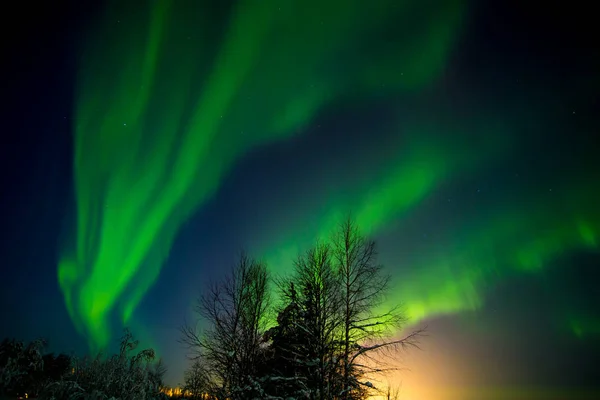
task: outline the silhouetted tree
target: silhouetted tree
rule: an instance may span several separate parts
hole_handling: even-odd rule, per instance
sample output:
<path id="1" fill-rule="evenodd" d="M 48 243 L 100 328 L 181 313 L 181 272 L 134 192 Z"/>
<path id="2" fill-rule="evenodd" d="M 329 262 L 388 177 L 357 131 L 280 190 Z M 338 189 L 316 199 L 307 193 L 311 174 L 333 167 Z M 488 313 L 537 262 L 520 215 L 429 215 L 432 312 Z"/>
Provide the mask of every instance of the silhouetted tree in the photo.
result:
<path id="1" fill-rule="evenodd" d="M 348 400 L 364 399 L 375 394 L 385 394 L 369 381 L 379 373 L 390 372 L 395 369 L 385 362 L 385 356 L 394 356 L 399 349 L 416 345 L 422 331 L 418 330 L 402 338 L 395 338 L 407 319 L 399 306 L 386 307 L 386 296 L 389 292 L 390 277 L 384 273 L 382 267 L 377 263 L 375 242 L 365 238 L 351 219 L 346 219 L 333 234 L 328 242 L 320 243 L 298 257 L 292 274 L 280 285 L 284 306 L 279 312 L 276 326 L 269 331 L 270 345 L 273 352 L 271 380 L 278 380 L 280 384 L 268 393 L 281 398 L 306 396 L 313 400 L 337 399 Z"/>
<path id="2" fill-rule="evenodd" d="M 194 360 L 190 367 L 184 372 L 184 385 L 183 389 L 184 393 L 192 399 L 203 399 L 209 391 L 209 385 L 210 377 L 209 372 L 200 360 Z"/>
<path id="3" fill-rule="evenodd" d="M 335 272 L 332 267 L 330 245 L 319 243 L 300 256 L 296 260 L 293 274 L 291 278 L 298 292 L 298 302 L 300 309 L 299 319 L 295 322 L 295 327 L 304 339 L 296 350 L 299 357 L 295 360 L 306 373 L 306 386 L 309 398 L 322 400 L 331 398 L 338 380 L 339 363 L 336 354 L 336 333 L 340 327 L 339 312 L 339 286 L 336 280 Z M 287 296 L 291 299 L 291 293 Z"/>
<path id="4" fill-rule="evenodd" d="M 269 330 L 267 334 L 272 352 L 269 356 L 269 368 L 262 374 L 267 377 L 267 391 L 271 396 L 284 399 L 305 397 L 307 390 L 307 383 L 306 378 L 308 374 L 307 366 L 302 362 L 306 355 L 303 350 L 308 349 L 307 336 L 302 329 L 302 311 L 298 296 L 293 282 L 288 282 L 282 289 L 286 302 L 284 306 L 279 312 L 277 318 L 277 325 Z"/>
<path id="5" fill-rule="evenodd" d="M 389 292 L 390 275 L 384 273 L 381 265 L 377 263 L 377 254 L 375 242 L 364 237 L 355 223 L 349 218 L 340 224 L 339 228 L 333 233 L 331 241 L 333 263 L 340 289 L 341 330 L 343 385 L 339 396 L 345 400 L 365 397 L 373 386 L 364 378 L 389 370 L 382 357 L 382 350 L 393 350 L 409 346 L 415 346 L 422 331 L 417 330 L 402 338 L 394 339 L 393 337 L 404 325 L 406 318 L 400 307 L 382 308 Z"/>
<path id="6" fill-rule="evenodd" d="M 199 299 L 195 310 L 205 328 L 201 332 L 197 331 L 196 326 L 186 325 L 182 328 L 182 343 L 188 346 L 192 358 L 201 360 L 210 372 L 210 388 L 213 395 L 218 398 L 239 399 L 261 397 L 262 389 L 257 368 L 265 354 L 265 334 L 267 326 L 267 312 L 269 304 L 269 283 L 266 265 L 243 254 L 235 267 L 222 281 L 215 283 Z"/>
<path id="7" fill-rule="evenodd" d="M 400 387 L 398 386 L 392 386 L 389 382 L 385 391 L 385 396 L 386 400 L 397 400 L 399 399 Z"/>

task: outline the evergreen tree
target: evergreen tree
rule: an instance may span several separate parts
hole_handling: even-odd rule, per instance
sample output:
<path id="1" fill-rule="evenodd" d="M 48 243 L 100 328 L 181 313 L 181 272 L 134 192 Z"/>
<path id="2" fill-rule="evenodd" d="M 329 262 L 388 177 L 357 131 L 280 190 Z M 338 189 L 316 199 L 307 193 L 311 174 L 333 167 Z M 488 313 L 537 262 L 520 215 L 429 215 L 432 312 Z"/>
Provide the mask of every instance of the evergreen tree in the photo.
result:
<path id="1" fill-rule="evenodd" d="M 270 370 L 268 374 L 268 393 L 272 396 L 285 399 L 303 397 L 306 392 L 306 384 L 307 368 L 301 361 L 303 357 L 302 350 L 307 348 L 306 336 L 301 329 L 301 321 L 302 311 L 298 300 L 298 296 L 293 282 L 289 282 L 286 288 L 282 290 L 287 301 L 287 305 L 277 314 L 277 325 L 268 331 L 271 352 L 270 357 Z"/>
<path id="2" fill-rule="evenodd" d="M 301 356 L 298 361 L 307 371 L 306 380 L 309 397 L 313 400 L 322 400 L 331 398 L 335 386 L 338 367 L 338 360 L 336 356 L 336 334 L 340 326 L 339 313 L 339 289 L 331 263 L 330 248 L 327 244 L 320 243 L 299 257 L 295 264 L 295 269 L 292 279 L 297 288 L 300 308 L 300 316 L 296 325 L 304 339 L 304 347 L 299 347 L 297 351 Z"/>

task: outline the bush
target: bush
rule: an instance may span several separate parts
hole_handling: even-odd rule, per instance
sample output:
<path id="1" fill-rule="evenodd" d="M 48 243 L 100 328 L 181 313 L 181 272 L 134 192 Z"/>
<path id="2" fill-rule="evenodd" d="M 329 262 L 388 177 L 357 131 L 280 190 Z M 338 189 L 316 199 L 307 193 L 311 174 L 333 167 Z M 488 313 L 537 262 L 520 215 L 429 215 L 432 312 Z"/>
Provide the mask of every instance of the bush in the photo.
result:
<path id="1" fill-rule="evenodd" d="M 13 396 L 26 393 L 35 393 L 40 382 L 36 379 L 43 369 L 43 364 L 42 351 L 46 342 L 40 339 L 33 341 L 27 345 L 23 342 L 14 340 L 4 340 L 0 345 L 0 394 Z"/>
<path id="2" fill-rule="evenodd" d="M 155 352 L 151 349 L 146 349 L 136 352 L 139 342 L 135 340 L 130 332 L 126 330 L 121 342 L 119 353 L 106 358 L 99 355 L 95 358 L 74 359 L 71 372 L 58 381 L 46 385 L 40 396 L 40 399 L 71 400 L 125 400 L 164 399 L 165 395 L 161 393 L 162 379 L 165 369 L 160 361 L 155 362 Z"/>

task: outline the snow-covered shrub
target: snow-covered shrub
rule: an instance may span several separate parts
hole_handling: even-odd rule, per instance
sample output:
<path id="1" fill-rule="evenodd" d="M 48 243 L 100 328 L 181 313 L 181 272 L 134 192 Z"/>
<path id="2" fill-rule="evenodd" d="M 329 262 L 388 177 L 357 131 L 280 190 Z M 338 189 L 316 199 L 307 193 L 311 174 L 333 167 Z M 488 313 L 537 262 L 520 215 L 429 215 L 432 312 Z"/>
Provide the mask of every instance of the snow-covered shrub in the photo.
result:
<path id="1" fill-rule="evenodd" d="M 4 340 L 0 345 L 0 393 L 12 395 L 35 391 L 37 389 L 35 377 L 43 370 L 43 363 L 42 352 L 46 342 L 40 339 L 30 342 L 27 346 L 24 342 L 13 340 Z"/>
<path id="2" fill-rule="evenodd" d="M 127 329 L 121 341 L 119 353 L 107 358 L 100 355 L 95 358 L 74 359 L 71 373 L 66 375 L 62 380 L 50 383 L 46 386 L 41 394 L 40 399 L 97 400 L 145 400 L 162 399 L 166 396 L 160 392 L 164 367 L 160 362 L 154 363 L 155 352 L 151 349 L 136 351 L 139 343 Z"/>

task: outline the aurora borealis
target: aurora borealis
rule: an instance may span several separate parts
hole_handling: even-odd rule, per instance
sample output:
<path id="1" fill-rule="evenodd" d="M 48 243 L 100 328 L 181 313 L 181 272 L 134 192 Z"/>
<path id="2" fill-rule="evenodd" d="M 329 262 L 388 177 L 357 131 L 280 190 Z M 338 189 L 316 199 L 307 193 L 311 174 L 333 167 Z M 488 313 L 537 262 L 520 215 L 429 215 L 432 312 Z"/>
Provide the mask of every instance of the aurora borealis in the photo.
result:
<path id="1" fill-rule="evenodd" d="M 206 42 L 212 28 L 196 28 L 206 26 L 205 3 L 194 1 L 174 3 L 166 0 L 139 4 L 111 1 L 92 35 L 98 39 L 85 42 L 76 90 L 74 175 L 77 209 L 76 251 L 60 261 L 58 276 L 71 317 L 94 344 L 101 348 L 109 341 L 108 315 L 117 307 L 125 325 L 146 291 L 154 283 L 180 225 L 217 190 L 222 179 L 236 159 L 255 146 L 293 135 L 313 119 L 320 109 L 350 91 L 359 96 L 375 91 L 412 89 L 436 79 L 445 62 L 459 29 L 463 5 L 458 0 L 436 10 L 426 10 L 415 2 L 398 5 L 393 2 L 378 2 L 376 7 L 366 9 L 358 2 L 290 1 L 283 5 L 275 1 L 242 1 L 233 5 L 218 47 Z M 390 55 L 388 48 L 373 53 L 369 58 L 347 54 L 363 46 L 366 40 L 418 11 L 427 23 L 407 31 L 416 42 L 405 43 Z M 406 198 L 381 207 L 380 219 L 420 199 L 447 166 L 424 162 L 427 170 L 401 173 L 413 181 Z M 406 78 L 393 72 L 406 69 Z M 363 222 L 372 223 L 370 214 Z"/>
<path id="2" fill-rule="evenodd" d="M 77 7 L 60 18 L 79 21 L 69 28 L 37 27 L 59 32 L 44 41 L 46 50 L 29 69 L 14 64 L 26 86 L 14 83 L 15 99 L 40 89 L 36 118 L 29 117 L 29 97 L 14 101 L 19 110 L 9 128 L 22 134 L 7 146 L 5 186 L 15 194 L 1 204 L 6 223 L 2 253 L 4 264 L 14 264 L 1 279 L 18 283 L 1 291 L 3 305 L 18 297 L 17 287 L 31 287 L 32 294 L 0 320 L 25 320 L 6 329 L 7 334 L 22 334 L 34 328 L 64 346 L 97 350 L 110 344 L 123 326 L 129 326 L 165 355 L 175 385 L 184 365 L 176 334 L 203 284 L 219 276 L 242 247 L 267 261 L 273 274 L 285 274 L 297 253 L 328 233 L 348 213 L 379 243 L 380 259 L 394 279 L 392 302 L 402 301 L 413 325 L 428 324 L 431 338 L 408 361 L 407 390 L 416 400 L 466 398 L 471 386 L 497 393 L 531 393 L 518 388 L 588 386 L 597 375 L 585 369 L 600 349 L 600 299 L 597 294 L 600 236 L 600 166 L 597 119 L 600 61 L 588 47 L 592 35 L 565 27 L 577 18 L 561 9 L 529 10 L 525 6 L 458 0 L 428 4 L 414 0 L 337 1 L 230 1 L 158 0 L 141 2 L 109 1 Z M 27 60 L 39 45 L 33 39 L 15 60 Z M 453 386 L 454 396 L 420 388 Z M 583 371 L 578 375 L 558 373 L 566 368 Z M 61 335 L 47 326 L 63 326 Z"/>

